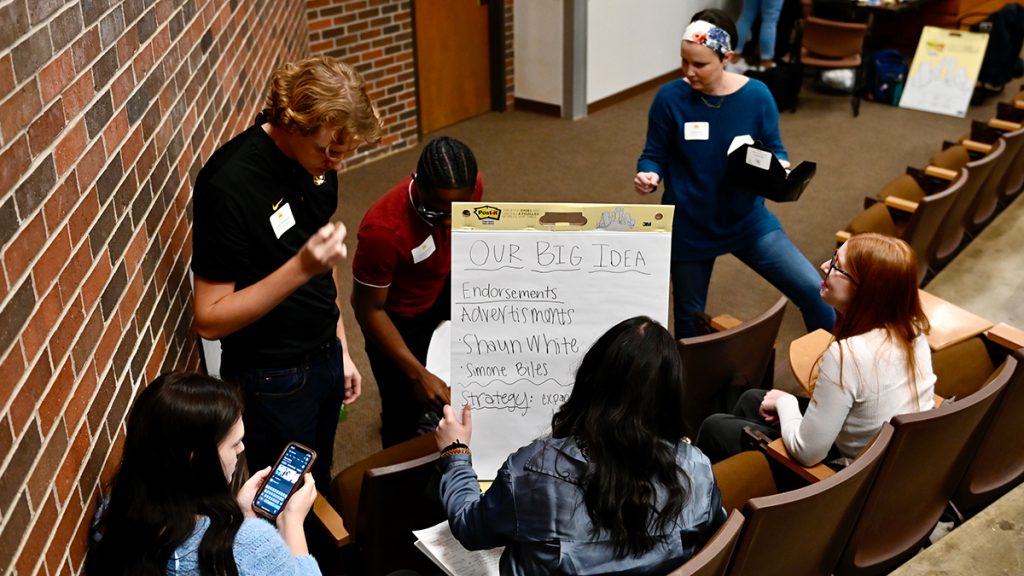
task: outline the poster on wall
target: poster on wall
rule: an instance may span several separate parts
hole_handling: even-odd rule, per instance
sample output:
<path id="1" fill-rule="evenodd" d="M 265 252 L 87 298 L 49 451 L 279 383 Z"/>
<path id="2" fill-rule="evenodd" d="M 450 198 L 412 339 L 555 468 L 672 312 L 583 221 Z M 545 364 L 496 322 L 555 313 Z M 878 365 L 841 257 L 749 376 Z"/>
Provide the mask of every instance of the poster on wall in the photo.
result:
<path id="1" fill-rule="evenodd" d="M 899 104 L 900 107 L 960 117 L 965 117 L 988 43 L 988 34 L 925 26 L 920 39 Z"/>
<path id="2" fill-rule="evenodd" d="M 673 207 L 657 205 L 553 204 L 538 203 L 453 204 L 452 247 L 451 399 L 456 411 L 467 403 L 473 408 L 472 450 L 475 468 L 481 479 L 493 479 L 504 460 L 514 451 L 550 431 L 551 415 L 571 393 L 577 365 L 595 340 L 619 321 L 644 314 L 667 326 Z"/>

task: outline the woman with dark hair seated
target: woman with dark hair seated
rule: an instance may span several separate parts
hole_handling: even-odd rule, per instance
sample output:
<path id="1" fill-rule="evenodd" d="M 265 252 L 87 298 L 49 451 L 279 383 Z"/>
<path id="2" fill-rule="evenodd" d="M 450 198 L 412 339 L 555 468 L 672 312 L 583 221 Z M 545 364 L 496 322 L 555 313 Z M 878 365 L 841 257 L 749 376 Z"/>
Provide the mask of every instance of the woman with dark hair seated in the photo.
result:
<path id="1" fill-rule="evenodd" d="M 129 414 L 123 457 L 104 510 L 100 513 L 97 532 L 86 560 L 86 574 L 99 576 L 118 575 L 320 575 L 316 562 L 308 553 L 303 527 L 303 521 L 317 495 L 311 474 L 305 474 L 305 483 L 287 503 L 274 526 L 255 516 L 250 505 L 262 480 L 270 473 L 270 466 L 257 473 L 244 484 L 236 496 L 229 486 L 243 448 L 242 395 L 236 386 L 200 374 L 172 373 L 160 376 L 142 391 Z"/>
<path id="2" fill-rule="evenodd" d="M 553 416 L 551 435 L 537 439 L 508 457 L 492 486 L 481 495 L 468 446 L 472 430 L 470 407 L 464 406 L 460 423 L 450 405 L 436 432 L 442 466 L 441 494 L 453 533 L 468 550 L 506 546 L 500 563 L 501 574 L 582 574 L 603 573 L 664 574 L 697 552 L 726 518 L 708 459 L 694 447 L 681 440 L 682 370 L 676 342 L 663 327 L 645 316 L 622 321 L 600 337 L 582 359 L 570 397 Z"/>

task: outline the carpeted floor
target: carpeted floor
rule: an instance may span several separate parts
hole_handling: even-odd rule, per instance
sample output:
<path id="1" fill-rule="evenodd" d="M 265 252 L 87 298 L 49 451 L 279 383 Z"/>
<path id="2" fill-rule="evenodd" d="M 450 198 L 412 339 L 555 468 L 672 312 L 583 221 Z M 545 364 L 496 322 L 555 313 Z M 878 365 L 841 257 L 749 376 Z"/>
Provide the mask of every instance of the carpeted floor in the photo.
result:
<path id="1" fill-rule="evenodd" d="M 835 247 L 833 234 L 861 210 L 864 195 L 872 195 L 885 183 L 903 172 L 907 165 L 923 166 L 945 139 L 954 140 L 969 130 L 969 120 L 994 117 L 995 100 L 970 109 L 965 120 L 864 102 L 859 117 L 853 119 L 848 97 L 819 94 L 806 82 L 797 112 L 781 114 L 781 131 L 792 161 L 817 161 L 817 177 L 797 203 L 770 206 L 796 244 L 815 265 L 830 257 Z M 653 89 L 575 122 L 524 112 L 489 113 L 424 137 L 424 141 L 444 133 L 467 142 L 476 154 L 485 185 L 485 198 L 495 201 L 527 201 L 637 203 L 656 202 L 657 198 L 639 197 L 631 190 L 636 161 L 644 142 L 648 107 L 655 93 Z M 353 357 L 363 375 L 363 396 L 349 408 L 347 420 L 340 425 L 335 447 L 335 471 L 380 449 L 379 396 L 364 351 L 361 333 L 349 307 L 343 311 Z M 419 146 L 340 174 L 341 204 L 338 215 L 349 228 L 349 248 L 354 250 L 357 225 L 373 200 L 414 169 L 420 150 Z M 718 260 L 712 279 L 708 307 L 709 314 L 729 313 L 743 320 L 765 310 L 778 296 L 773 287 L 729 255 Z M 798 311 L 790 304 L 779 337 L 779 351 L 788 351 L 788 343 L 805 332 Z M 795 386 L 785 353 L 779 353 L 774 377 L 777 386 L 788 390 Z M 347 280 L 351 281 L 351 265 L 346 265 Z"/>

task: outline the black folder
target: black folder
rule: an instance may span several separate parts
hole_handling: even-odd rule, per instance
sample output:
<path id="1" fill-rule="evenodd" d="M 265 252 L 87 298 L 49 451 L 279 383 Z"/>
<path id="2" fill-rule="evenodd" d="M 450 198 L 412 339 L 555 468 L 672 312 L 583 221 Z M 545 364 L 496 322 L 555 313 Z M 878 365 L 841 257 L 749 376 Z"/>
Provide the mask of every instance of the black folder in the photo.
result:
<path id="1" fill-rule="evenodd" d="M 801 162 L 788 173 L 779 160 L 769 149 L 756 144 L 744 144 L 728 155 L 728 180 L 732 186 L 743 189 L 777 202 L 792 202 L 799 198 L 816 173 L 816 163 L 807 161 Z"/>

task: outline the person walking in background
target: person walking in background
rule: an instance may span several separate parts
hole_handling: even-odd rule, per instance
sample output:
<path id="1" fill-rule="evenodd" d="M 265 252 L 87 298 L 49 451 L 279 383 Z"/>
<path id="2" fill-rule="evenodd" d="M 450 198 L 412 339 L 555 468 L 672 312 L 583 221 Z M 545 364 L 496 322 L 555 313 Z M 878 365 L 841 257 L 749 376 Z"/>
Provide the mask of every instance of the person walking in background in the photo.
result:
<path id="1" fill-rule="evenodd" d="M 88 576 L 139 574 L 277 576 L 309 576 L 321 574 L 316 561 L 309 554 L 302 524 L 316 497 L 315 480 L 307 473 L 304 484 L 287 502 L 274 525 L 256 516 L 251 507 L 256 491 L 270 472 L 270 466 L 255 473 L 235 495 L 230 487 L 246 433 L 242 418 L 243 400 L 238 386 L 199 374 L 171 373 L 159 376 L 140 393 L 128 415 L 123 455 L 108 497 L 97 518 L 97 530 L 86 557 L 85 571 Z"/>
<path id="2" fill-rule="evenodd" d="M 676 337 L 698 335 L 696 318 L 704 313 L 712 270 L 717 256 L 731 253 L 771 283 L 799 307 L 808 331 L 820 328 L 831 329 L 835 318 L 832 308 L 825 304 L 817 291 L 820 278 L 815 268 L 785 234 L 778 219 L 765 207 L 765 198 L 751 191 L 730 185 L 726 179 L 727 153 L 734 140 L 745 138 L 761 143 L 788 165 L 788 157 L 780 136 L 776 104 L 766 86 L 758 80 L 725 71 L 723 63 L 733 55 L 732 39 L 736 37 L 735 27 L 728 15 L 714 8 L 696 13 L 685 31 L 681 46 L 683 77 L 660 88 L 650 108 L 646 143 L 637 164 L 634 188 L 638 194 L 650 194 L 663 182 L 662 204 L 675 205 L 672 240 L 671 270 Z"/>
<path id="3" fill-rule="evenodd" d="M 375 143 L 381 138 L 382 124 L 368 97 L 361 76 L 349 66 L 332 57 L 317 57 L 281 66 L 272 75 L 266 109 L 258 115 L 253 126 L 215 151 L 200 171 L 194 187 L 193 269 L 195 277 L 193 310 L 197 332 L 204 338 L 222 340 L 222 377 L 241 384 L 246 402 L 247 456 L 250 472 L 274 463 L 288 441 L 295 440 L 313 448 L 319 455 L 313 471 L 319 482 L 328 484 L 340 407 L 359 398 L 362 378 L 351 360 L 339 309 L 336 264 L 346 256 L 345 225 L 330 221 L 338 205 L 338 171 L 344 155 L 363 143 Z"/>
<path id="4" fill-rule="evenodd" d="M 726 513 L 707 457 L 683 439 L 682 408 L 682 365 L 676 342 L 666 329 L 648 317 L 625 319 L 602 335 L 582 358 L 569 399 L 553 414 L 550 436 L 541 437 L 508 457 L 490 488 L 482 495 L 471 458 L 472 412 L 467 404 L 461 411 L 461 423 L 449 405 L 435 435 L 441 455 L 441 496 L 453 534 L 465 548 L 473 550 L 506 546 L 500 561 L 501 574 L 666 574 L 689 559 L 725 521 Z"/>
<path id="5" fill-rule="evenodd" d="M 451 225 L 452 201 L 478 201 L 482 196 L 482 181 L 479 176 L 475 156 L 467 145 L 453 138 L 441 137 L 430 141 L 421 152 L 415 173 L 400 182 L 371 206 L 359 227 L 357 248 L 353 263 L 353 306 L 365 339 L 367 352 L 382 401 L 382 444 L 387 447 L 436 429 L 442 407 L 450 401 L 448 385 L 425 368 L 427 351 L 433 332 L 441 321 L 450 319 Z"/>
<path id="6" fill-rule="evenodd" d="M 809 401 L 778 390 L 749 390 L 740 397 L 732 414 L 710 415 L 702 425 L 696 443 L 716 462 L 742 450 L 743 427 L 751 426 L 772 437 L 781 436 L 789 454 L 806 467 L 827 460 L 856 457 L 871 441 L 885 422 L 895 415 L 931 409 L 934 405 L 934 376 L 926 334 L 930 325 L 921 307 L 917 283 L 917 256 L 905 241 L 876 234 L 853 235 L 821 268 L 825 275 L 820 288 L 823 298 L 839 312 L 831 344 L 818 361 L 819 373 Z"/>
<path id="7" fill-rule="evenodd" d="M 742 74 L 751 68 L 743 56 L 743 51 L 750 36 L 754 22 L 760 15 L 759 42 L 759 48 L 760 64 L 757 70 L 766 70 L 775 66 L 774 60 L 778 22 L 784 5 L 784 0 L 744 0 L 740 17 L 737 23 L 737 34 L 734 53 L 727 64 L 726 69 L 735 73 Z"/>

